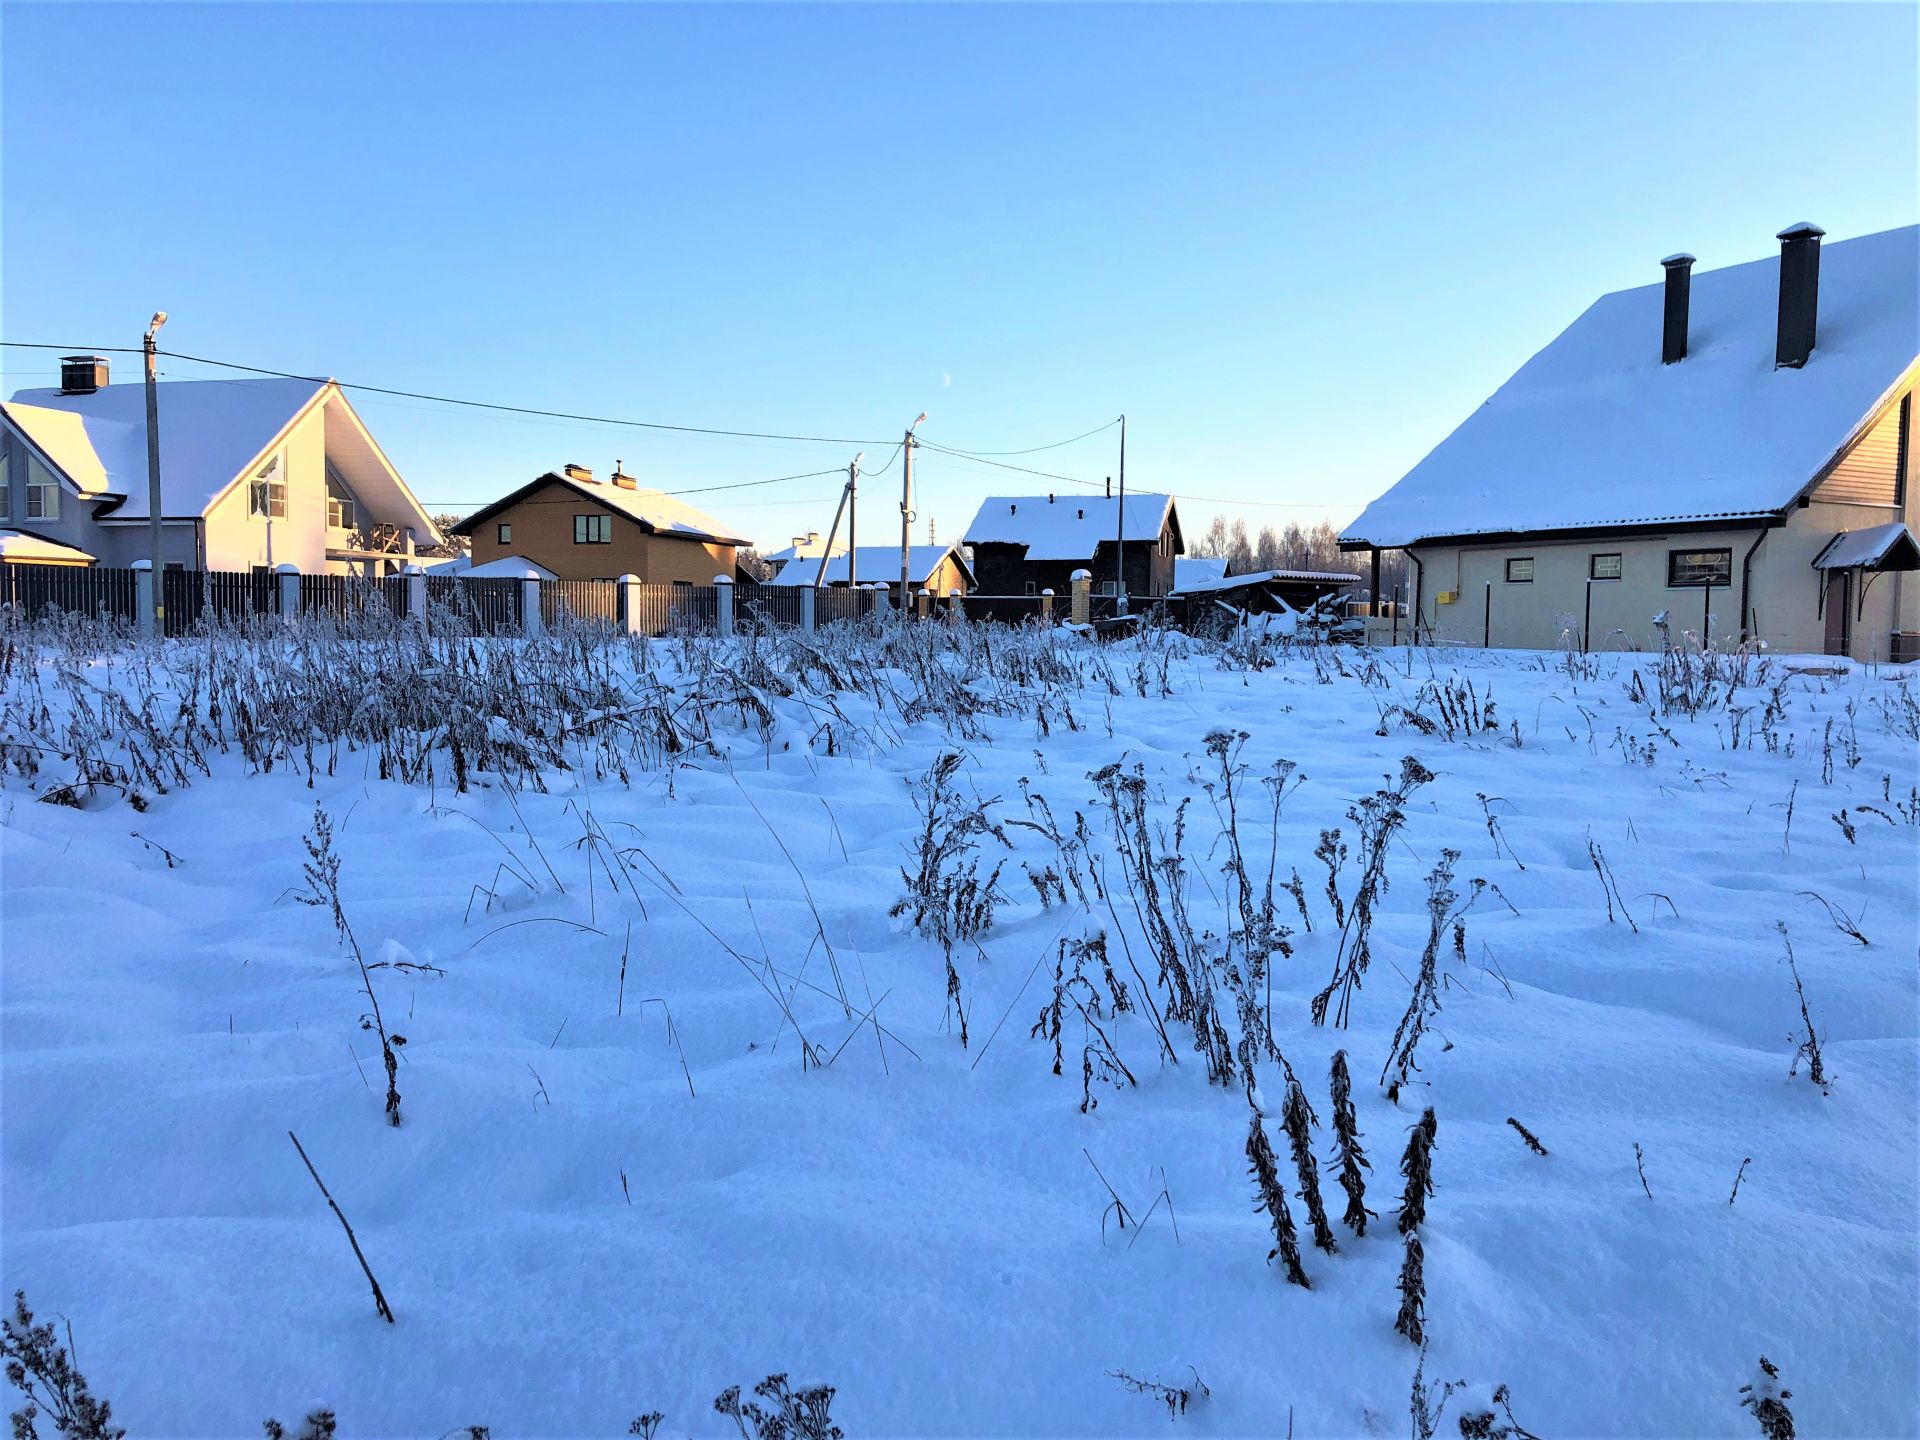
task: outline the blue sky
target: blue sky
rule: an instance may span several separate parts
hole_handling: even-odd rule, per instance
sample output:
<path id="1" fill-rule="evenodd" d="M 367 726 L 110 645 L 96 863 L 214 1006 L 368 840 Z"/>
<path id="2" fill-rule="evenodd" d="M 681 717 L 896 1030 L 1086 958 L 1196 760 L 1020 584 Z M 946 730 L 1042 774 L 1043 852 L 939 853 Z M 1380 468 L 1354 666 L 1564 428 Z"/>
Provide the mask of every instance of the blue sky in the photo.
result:
<path id="1" fill-rule="evenodd" d="M 187 352 L 380 385 L 598 414 L 809 435 L 894 438 L 924 408 L 930 441 L 1000 452 L 1061 439 L 1129 413 L 1128 484 L 1229 500 L 1250 525 L 1352 517 L 1603 291 L 1659 280 L 1658 257 L 1687 248 L 1705 268 L 1770 254 L 1783 224 L 1811 218 L 1838 239 L 1916 220 L 1916 11 L 1912 6 L 1146 6 L 8 5 L 0 15 L 1 332 L 7 340 L 133 346 L 154 307 L 172 312 L 165 343 Z M 628 469 L 667 490 L 843 466 L 857 447 L 676 437 L 355 396 L 360 412 L 419 494 L 435 508 L 467 509 L 562 461 Z M 705 497 L 717 515 L 771 546 L 830 519 L 835 481 L 814 479 Z M 1070 487 L 920 452 L 920 513 L 956 539 L 983 493 Z M 1115 470 L 1114 433 L 1015 462 L 1097 480 Z M 0 351 L 7 392 L 53 378 L 51 356 Z M 867 488 L 866 524 L 897 526 L 897 469 Z M 1216 506 L 1182 505 L 1193 531 Z"/>

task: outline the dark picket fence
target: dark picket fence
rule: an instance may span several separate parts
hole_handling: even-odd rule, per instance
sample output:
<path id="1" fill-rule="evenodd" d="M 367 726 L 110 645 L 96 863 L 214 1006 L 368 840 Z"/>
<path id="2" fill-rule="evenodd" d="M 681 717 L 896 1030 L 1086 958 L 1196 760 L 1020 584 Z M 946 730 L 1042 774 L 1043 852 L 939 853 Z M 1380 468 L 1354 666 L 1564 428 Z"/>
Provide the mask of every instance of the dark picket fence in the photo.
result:
<path id="1" fill-rule="evenodd" d="M 50 609 L 93 617 L 132 621 L 137 620 L 137 587 L 133 570 L 22 563 L 0 564 L 0 603 L 36 619 Z"/>
<path id="2" fill-rule="evenodd" d="M 547 625 L 578 624 L 617 626 L 620 622 L 620 584 L 612 581 L 578 580 L 541 581 L 540 588 L 542 621 Z"/>
<path id="3" fill-rule="evenodd" d="M 1045 597 L 1035 595 L 995 595 L 969 594 L 961 598 L 962 612 L 969 621 L 992 622 L 1015 625 L 1061 623 L 1071 618 L 1071 598 L 1054 597 L 1049 615 Z"/>
<path id="4" fill-rule="evenodd" d="M 737 624 L 757 623 L 775 626 L 798 627 L 803 623 L 802 586 L 785 586 L 736 585 L 734 599 Z"/>

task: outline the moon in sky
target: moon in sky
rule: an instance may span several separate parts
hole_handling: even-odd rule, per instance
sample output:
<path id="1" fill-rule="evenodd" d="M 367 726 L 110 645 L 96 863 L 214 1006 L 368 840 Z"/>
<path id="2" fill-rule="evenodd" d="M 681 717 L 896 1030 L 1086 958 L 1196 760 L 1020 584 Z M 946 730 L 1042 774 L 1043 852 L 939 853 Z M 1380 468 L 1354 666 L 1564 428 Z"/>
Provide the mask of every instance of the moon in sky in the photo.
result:
<path id="1" fill-rule="evenodd" d="M 950 387 L 951 383 L 951 375 L 947 373 L 943 373 L 943 388 Z"/>

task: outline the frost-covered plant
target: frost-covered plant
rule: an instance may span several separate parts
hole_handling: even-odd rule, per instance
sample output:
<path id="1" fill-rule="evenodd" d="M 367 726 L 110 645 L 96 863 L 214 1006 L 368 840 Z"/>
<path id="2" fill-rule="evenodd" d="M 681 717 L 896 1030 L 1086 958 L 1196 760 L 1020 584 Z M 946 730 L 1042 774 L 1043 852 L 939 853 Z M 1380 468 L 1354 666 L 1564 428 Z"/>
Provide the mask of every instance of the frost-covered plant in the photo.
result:
<path id="1" fill-rule="evenodd" d="M 1136 1086 L 1138 1081 L 1119 1056 L 1108 1028 L 1114 1016 L 1131 1008 L 1126 987 L 1114 972 L 1108 957 L 1104 932 L 1073 940 L 1062 939 L 1057 952 L 1052 999 L 1042 1007 L 1029 1035 L 1053 1043 L 1053 1075 L 1063 1074 L 1063 1030 L 1070 1012 L 1079 1016 L 1083 1029 L 1081 1075 L 1083 1092 L 1080 1110 L 1088 1114 L 1099 1104 L 1092 1091 L 1095 1083 Z M 1090 967 L 1105 980 L 1107 991 L 1103 996 L 1099 983 L 1087 973 Z"/>
<path id="2" fill-rule="evenodd" d="M 270 1418 L 262 1423 L 265 1440 L 333 1440 L 337 1432 L 337 1415 L 332 1409 L 320 1408 L 309 1413 L 296 1431 L 290 1431 L 278 1420 Z"/>
<path id="3" fill-rule="evenodd" d="M 1149 1396 L 1165 1404 L 1170 1419 L 1185 1414 L 1190 1406 L 1210 1397 L 1210 1389 L 1201 1379 L 1196 1370 L 1189 1366 L 1192 1383 L 1177 1385 L 1139 1378 L 1121 1370 L 1109 1370 L 1106 1375 L 1116 1380 L 1130 1392 Z"/>
<path id="4" fill-rule="evenodd" d="M 1398 1289 L 1401 1297 L 1394 1328 L 1417 1346 L 1425 1344 L 1424 1313 L 1425 1288 L 1424 1283 L 1424 1250 L 1417 1231 L 1408 1231 L 1404 1237 L 1403 1263 L 1398 1278 Z"/>
<path id="5" fill-rule="evenodd" d="M 844 1440 L 844 1431 L 831 1420 L 830 1408 L 836 1389 L 826 1383 L 793 1390 L 785 1373 L 771 1375 L 754 1387 L 754 1394 L 767 1402 L 743 1401 L 738 1385 L 729 1387 L 714 1400 L 714 1411 L 733 1419 L 743 1440 Z"/>
<path id="6" fill-rule="evenodd" d="M 1464 917 L 1484 888 L 1485 881 L 1474 879 L 1468 899 L 1456 907 L 1459 896 L 1453 885 L 1453 868 L 1460 857 L 1459 851 L 1446 848 L 1426 880 L 1429 933 L 1406 1011 L 1398 1024 L 1380 1079 L 1390 1100 L 1397 1100 L 1400 1090 L 1416 1067 L 1415 1052 L 1431 1016 L 1440 1010 L 1438 965 L 1441 948 L 1450 931 L 1454 955 L 1464 963 L 1465 951 Z"/>
<path id="7" fill-rule="evenodd" d="M 1338 1182 L 1348 1199 L 1342 1221 L 1358 1235 L 1364 1236 L 1368 1220 L 1375 1214 L 1365 1206 L 1365 1172 L 1371 1168 L 1363 1150 L 1352 1098 L 1350 1076 L 1346 1052 L 1340 1049 L 1332 1058 L 1330 1084 L 1333 1113 L 1333 1126 L 1337 1143 L 1335 1158 L 1339 1166 Z"/>
<path id="8" fill-rule="evenodd" d="M 1338 1249 L 1324 1206 L 1320 1190 L 1318 1166 L 1311 1146 L 1311 1128 L 1315 1122 L 1304 1092 L 1297 1080 L 1289 1078 L 1282 1116 L 1282 1126 L 1288 1138 L 1300 1185 L 1299 1194 L 1306 1207 L 1316 1246 L 1331 1254 Z"/>
<path id="9" fill-rule="evenodd" d="M 1437 1118 L 1433 1108 L 1426 1108 L 1420 1121 L 1412 1127 L 1400 1165 L 1400 1172 L 1405 1181 L 1397 1227 L 1402 1235 L 1414 1232 L 1424 1221 L 1426 1200 L 1434 1191 L 1431 1173 L 1432 1150 L 1437 1136 Z"/>
<path id="10" fill-rule="evenodd" d="M 1825 1093 L 1829 1092 L 1830 1078 L 1825 1069 L 1820 1039 L 1812 1021 L 1803 984 L 1799 975 L 1787 927 L 1784 922 L 1777 922 L 1795 989 L 1805 1035 L 1798 1043 L 1790 1070 L 1790 1076 L 1797 1074 L 1800 1063 L 1803 1059 L 1807 1061 L 1810 1081 Z"/>
<path id="11" fill-rule="evenodd" d="M 110 1402 L 94 1397 L 73 1359 L 71 1328 L 63 1345 L 50 1321 L 37 1324 L 22 1291 L 16 1290 L 12 1317 L 0 1317 L 0 1351 L 7 1379 L 26 1402 L 10 1414 L 13 1440 L 41 1440 L 36 1421 L 43 1417 L 53 1424 L 53 1434 L 64 1440 L 124 1440 L 126 1429 L 113 1424 Z"/>
<path id="12" fill-rule="evenodd" d="M 1740 1387 L 1741 1407 L 1750 1410 L 1765 1440 L 1794 1440 L 1796 1433 L 1794 1419 L 1785 1402 L 1792 1397 L 1792 1392 L 1781 1385 L 1781 1371 L 1762 1354 L 1752 1380 Z"/>
<path id="13" fill-rule="evenodd" d="M 1413 792 L 1436 777 L 1417 758 L 1409 756 L 1402 759 L 1398 785 L 1383 787 L 1348 810 L 1348 817 L 1358 826 L 1362 872 L 1342 930 L 1333 976 L 1326 987 L 1313 998 L 1311 1012 L 1314 1024 L 1324 1024 L 1330 1002 L 1339 995 L 1334 1022 L 1344 1028 L 1348 1022 L 1352 994 L 1360 985 L 1371 959 L 1371 930 L 1377 904 L 1388 888 L 1386 863 L 1389 846 L 1406 822 L 1405 805 Z"/>
<path id="14" fill-rule="evenodd" d="M 1310 1289 L 1310 1281 L 1302 1265 L 1297 1233 L 1273 1152 L 1266 1135 L 1258 1108 L 1250 1107 L 1250 1126 L 1246 1147 L 1249 1169 L 1256 1191 L 1255 1209 L 1267 1214 L 1276 1243 L 1267 1258 L 1269 1265 L 1277 1255 L 1283 1262 L 1290 1282 Z"/>
<path id="15" fill-rule="evenodd" d="M 303 903 L 329 910 L 342 943 L 357 963 L 371 1011 L 362 1021 L 363 1027 L 373 1030 L 379 1041 L 388 1082 L 385 1107 L 389 1124 L 397 1127 L 401 1122 L 401 1098 L 397 1088 L 397 1047 L 405 1045 L 405 1036 L 388 1035 L 366 962 L 346 916 L 340 890 L 341 861 L 333 846 L 333 833 L 330 815 L 316 804 L 313 830 L 302 840 L 308 857 L 302 868 L 311 892 L 296 897 Z"/>

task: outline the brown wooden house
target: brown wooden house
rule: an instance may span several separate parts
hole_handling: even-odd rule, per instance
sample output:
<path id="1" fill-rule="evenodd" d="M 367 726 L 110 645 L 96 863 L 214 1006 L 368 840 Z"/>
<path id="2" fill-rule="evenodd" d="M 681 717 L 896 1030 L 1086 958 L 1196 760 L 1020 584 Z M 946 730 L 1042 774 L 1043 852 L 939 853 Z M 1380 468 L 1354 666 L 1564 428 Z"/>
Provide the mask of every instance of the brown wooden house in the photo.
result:
<path id="1" fill-rule="evenodd" d="M 1072 572 L 1084 568 L 1092 572 L 1094 593 L 1113 594 L 1117 568 L 1123 569 L 1127 593 L 1141 597 L 1166 595 L 1173 589 L 1174 559 L 1186 549 L 1173 497 L 1154 493 L 1128 493 L 1123 502 L 1114 497 L 1073 494 L 988 497 L 966 530 L 965 543 L 972 549 L 972 566 L 981 593 L 992 595 L 1036 594 L 1050 588 L 1059 596 L 1069 595 Z M 1116 567 L 1116 545 L 1121 550 L 1120 564 Z"/>
<path id="2" fill-rule="evenodd" d="M 658 490 L 640 488 L 634 479 L 617 469 L 607 482 L 597 481 L 588 468 L 572 464 L 550 471 L 462 520 L 453 530 L 470 538 L 473 565 L 516 557 L 536 563 L 563 579 L 612 580 L 629 573 L 650 584 L 711 585 L 718 576 L 736 577 L 736 552 L 750 544 L 706 513 Z"/>

